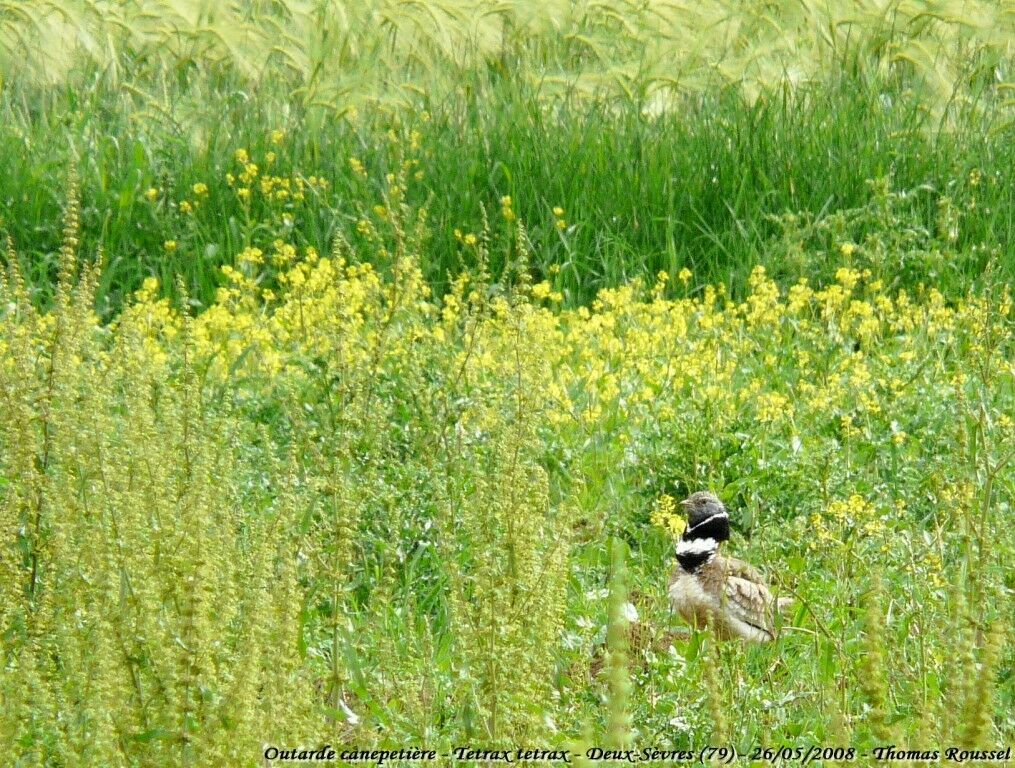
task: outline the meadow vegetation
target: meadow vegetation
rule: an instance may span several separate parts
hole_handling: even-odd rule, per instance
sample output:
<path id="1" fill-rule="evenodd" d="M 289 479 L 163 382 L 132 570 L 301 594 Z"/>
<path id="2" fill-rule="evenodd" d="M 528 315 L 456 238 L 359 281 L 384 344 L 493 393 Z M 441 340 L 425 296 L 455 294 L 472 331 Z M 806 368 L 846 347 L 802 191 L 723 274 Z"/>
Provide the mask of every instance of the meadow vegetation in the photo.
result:
<path id="1" fill-rule="evenodd" d="M 1015 342 L 1011 113 L 1006 101 L 1008 5 L 963 3 L 967 18 L 926 3 L 893 4 L 889 34 L 871 21 L 842 24 L 811 8 L 790 25 L 705 2 L 693 16 L 669 6 L 570 6 L 506 4 L 494 15 L 477 6 L 358 4 L 116 4 L 124 19 L 107 21 L 104 4 L 13 4 L 0 6 L 0 49 L 8 67 L 0 92 L 0 414 L 0 752 L 17 765 L 258 765 L 265 746 L 654 746 L 660 748 L 824 746 L 999 749 L 1015 742 L 1014 570 Z M 675 501 L 700 488 L 714 489 L 733 511 L 732 553 L 764 568 L 778 593 L 798 599 L 775 644 L 749 647 L 679 632 L 664 595 L 682 522 Z M 664 89 L 658 62 L 674 60 L 677 32 L 650 37 L 648 15 L 691 30 L 724 9 L 715 37 L 677 59 L 687 73 Z M 70 30 L 82 37 L 75 59 L 24 54 Z M 361 43 L 350 32 L 368 11 L 385 20 L 376 40 Z M 826 72 L 813 51 L 838 50 Z M 721 37 L 731 58 L 713 67 Z"/>

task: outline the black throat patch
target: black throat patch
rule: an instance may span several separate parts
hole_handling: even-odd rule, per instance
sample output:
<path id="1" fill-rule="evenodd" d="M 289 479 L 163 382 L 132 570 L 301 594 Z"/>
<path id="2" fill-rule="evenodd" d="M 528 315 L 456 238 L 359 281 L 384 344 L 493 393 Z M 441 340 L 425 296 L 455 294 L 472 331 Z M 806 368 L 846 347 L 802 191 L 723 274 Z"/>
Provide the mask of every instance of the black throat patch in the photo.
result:
<path id="1" fill-rule="evenodd" d="M 730 533 L 728 513 L 720 512 L 704 519 L 687 529 L 684 533 L 684 539 L 713 539 L 718 542 L 729 540 Z"/>
<path id="2" fill-rule="evenodd" d="M 706 563 L 715 555 L 715 551 L 708 551 L 704 552 L 698 552 L 678 553 L 676 556 L 681 569 L 688 573 L 694 573 Z"/>

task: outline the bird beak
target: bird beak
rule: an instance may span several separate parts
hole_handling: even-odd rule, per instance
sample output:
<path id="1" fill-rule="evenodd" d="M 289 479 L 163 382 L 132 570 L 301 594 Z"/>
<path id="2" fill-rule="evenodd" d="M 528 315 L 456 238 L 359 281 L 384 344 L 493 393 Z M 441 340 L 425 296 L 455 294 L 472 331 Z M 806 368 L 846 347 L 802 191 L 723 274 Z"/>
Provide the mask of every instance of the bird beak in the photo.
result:
<path id="1" fill-rule="evenodd" d="M 685 509 L 689 508 L 690 502 L 688 499 L 684 499 L 679 502 L 681 506 Z"/>

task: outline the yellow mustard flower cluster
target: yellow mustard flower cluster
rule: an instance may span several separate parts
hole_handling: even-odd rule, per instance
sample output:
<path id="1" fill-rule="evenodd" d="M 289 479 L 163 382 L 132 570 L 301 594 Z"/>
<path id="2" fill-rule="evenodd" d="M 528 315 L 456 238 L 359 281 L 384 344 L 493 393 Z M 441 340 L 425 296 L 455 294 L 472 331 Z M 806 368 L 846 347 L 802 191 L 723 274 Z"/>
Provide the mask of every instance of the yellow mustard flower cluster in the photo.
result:
<path id="1" fill-rule="evenodd" d="M 516 221 L 517 217 L 513 207 L 513 201 L 511 196 L 503 196 L 500 201 L 501 205 L 501 212 L 504 220 L 509 223 Z"/>
<path id="2" fill-rule="evenodd" d="M 476 234 L 470 232 L 468 233 L 463 233 L 462 230 L 456 228 L 454 231 L 454 235 L 457 241 L 463 245 L 470 247 L 476 246 L 478 242 L 478 238 Z"/>
<path id="3" fill-rule="evenodd" d="M 207 184 L 203 182 L 196 182 L 191 187 L 192 197 L 181 199 L 178 204 L 179 211 L 184 214 L 192 214 L 198 209 L 207 198 L 209 194 L 209 188 Z M 145 193 L 145 198 L 152 202 L 156 202 L 161 194 L 161 190 L 154 188 L 149 188 Z"/>
<path id="4" fill-rule="evenodd" d="M 651 523 L 655 526 L 661 528 L 671 536 L 675 538 L 681 536 L 686 527 L 686 520 L 676 510 L 676 503 L 673 497 L 664 493 L 655 500 L 650 518 Z"/>
<path id="5" fill-rule="evenodd" d="M 528 284 L 519 296 L 491 290 L 465 272 L 442 299 L 433 298 L 419 273 L 419 246 L 392 241 L 427 230 L 425 211 L 409 212 L 404 201 L 413 166 L 403 166 L 385 177 L 382 194 L 355 227 L 382 261 L 393 260 L 407 284 L 398 290 L 407 313 L 395 350 L 412 339 L 463 347 L 456 353 L 465 375 L 482 391 L 485 384 L 516 377 L 518 339 L 541 339 L 542 344 L 526 346 L 528 363 L 522 378 L 536 393 L 541 418 L 549 429 L 603 435 L 626 450 L 629 461 L 640 462 L 648 434 L 706 434 L 700 450 L 717 456 L 722 435 L 744 434 L 758 439 L 757 468 L 774 461 L 804 462 L 832 451 L 848 462 L 857 450 L 894 452 L 904 461 L 930 434 L 914 415 L 927 401 L 957 403 L 974 383 L 967 372 L 995 356 L 1001 324 L 1012 322 L 1012 302 L 1009 288 L 990 298 L 974 295 L 950 304 L 935 288 L 891 292 L 867 270 L 843 265 L 829 284 L 815 287 L 803 279 L 783 290 L 760 265 L 752 271 L 747 296 L 734 301 L 720 284 L 673 299 L 666 271 L 649 287 L 639 281 L 601 291 L 591 306 L 566 309 L 552 279 Z M 350 365 L 362 358 L 363 335 L 386 317 L 389 288 L 376 269 L 297 247 L 285 237 L 244 248 L 224 271 L 217 303 L 194 320 L 195 335 L 219 372 L 255 367 L 278 373 L 296 370 L 293 359 L 331 349 Z M 814 518 L 817 539 L 834 540 L 846 524 L 873 535 L 882 531 L 892 517 L 865 504 L 844 484 L 844 501 L 834 502 Z M 454 230 L 456 241 L 482 255 L 491 235 Z M 927 367 L 942 344 L 960 345 L 964 359 Z M 265 179 L 242 148 L 233 157 L 247 175 L 242 183 Z M 156 311 L 150 324 L 157 339 L 176 321 Z M 514 200 L 501 198 L 503 219 L 515 223 Z M 288 187 L 273 177 L 262 193 L 271 196 Z M 686 267 L 676 276 L 686 288 L 694 277 Z M 995 418 L 1001 429 L 1012 419 Z M 947 487 L 939 495 L 948 503 Z"/>
<path id="6" fill-rule="evenodd" d="M 257 163 L 251 161 L 248 151 L 242 148 L 235 151 L 234 158 L 239 167 L 238 173 L 226 173 L 226 183 L 235 190 L 236 194 L 241 201 L 250 203 L 256 191 L 266 202 L 283 203 L 302 203 L 310 191 L 325 192 L 331 184 L 322 176 L 312 175 L 305 178 L 301 174 L 279 175 L 263 173 Z M 275 152 L 268 152 L 265 158 L 266 165 L 271 165 L 276 161 Z"/>
<path id="7" fill-rule="evenodd" d="M 565 218 L 565 211 L 563 207 L 559 206 L 556 206 L 551 210 L 555 218 L 555 226 L 559 231 L 567 230 L 568 224 Z"/>
<path id="8" fill-rule="evenodd" d="M 885 534 L 892 530 L 892 525 L 905 509 L 904 502 L 889 509 L 881 509 L 860 494 L 852 493 L 847 498 L 831 500 L 823 513 L 815 512 L 809 517 L 810 531 L 814 538 L 809 542 L 809 548 L 815 549 L 827 546 L 841 546 L 845 544 L 846 534 L 859 535 L 861 541 L 874 546 L 885 553 L 891 548 L 885 540 Z"/>

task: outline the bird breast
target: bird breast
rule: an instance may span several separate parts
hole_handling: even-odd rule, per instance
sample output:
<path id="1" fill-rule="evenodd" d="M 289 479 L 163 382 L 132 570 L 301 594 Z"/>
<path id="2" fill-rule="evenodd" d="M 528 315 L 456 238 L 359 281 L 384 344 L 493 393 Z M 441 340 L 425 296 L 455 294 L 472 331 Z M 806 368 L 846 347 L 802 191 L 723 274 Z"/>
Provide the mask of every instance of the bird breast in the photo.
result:
<path id="1" fill-rule="evenodd" d="M 707 624 L 709 613 L 715 612 L 719 606 L 717 600 L 706 592 L 698 578 L 678 568 L 672 580 L 668 591 L 671 604 L 684 620 L 693 626 L 703 627 Z"/>
<path id="2" fill-rule="evenodd" d="M 775 639 L 766 614 L 772 598 L 765 587 L 736 577 L 727 577 L 721 562 L 711 561 L 701 571 L 691 574 L 678 567 L 671 581 L 668 592 L 671 605 L 689 625 L 699 628 L 710 627 L 719 640 L 738 638 L 753 642 L 765 642 Z M 751 604 L 752 610 L 747 612 L 741 603 Z M 749 594 L 739 595 L 745 589 Z"/>

